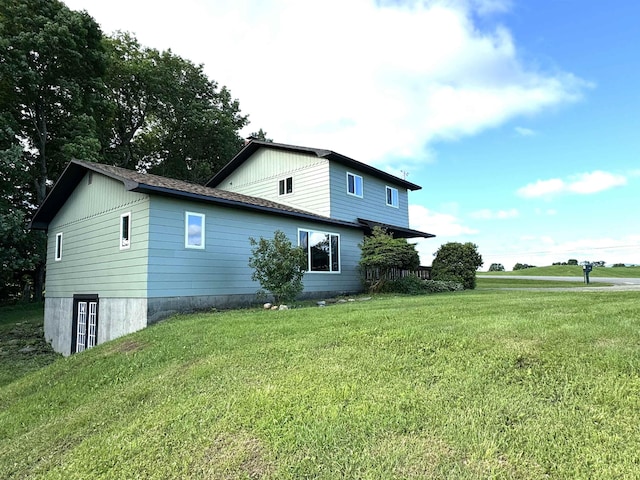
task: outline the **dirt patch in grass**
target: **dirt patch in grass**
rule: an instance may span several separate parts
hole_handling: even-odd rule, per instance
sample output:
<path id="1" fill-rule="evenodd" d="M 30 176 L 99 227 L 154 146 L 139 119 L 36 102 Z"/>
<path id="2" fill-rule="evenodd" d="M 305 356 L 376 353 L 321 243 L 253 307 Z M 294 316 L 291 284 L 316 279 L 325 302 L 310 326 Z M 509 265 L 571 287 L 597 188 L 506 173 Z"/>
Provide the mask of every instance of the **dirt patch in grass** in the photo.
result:
<path id="1" fill-rule="evenodd" d="M 381 440 L 373 451 L 375 457 L 388 457 L 393 464 L 394 476 L 402 478 L 435 478 L 441 466 L 453 462 L 456 457 L 455 452 L 445 443 L 438 439 L 409 435 L 396 435 Z"/>
<path id="2" fill-rule="evenodd" d="M 268 478 L 273 474 L 274 468 L 273 463 L 269 460 L 267 452 L 260 440 L 248 434 L 242 433 L 227 433 L 218 436 L 206 450 L 198 465 L 194 465 L 192 471 L 197 472 L 196 477 L 215 479 L 245 478 L 256 479 Z"/>
<path id="3" fill-rule="evenodd" d="M 126 341 L 119 342 L 115 344 L 111 351 L 115 352 L 124 353 L 131 353 L 136 352 L 142 350 L 146 346 L 143 342 L 135 340 L 124 340 Z"/>

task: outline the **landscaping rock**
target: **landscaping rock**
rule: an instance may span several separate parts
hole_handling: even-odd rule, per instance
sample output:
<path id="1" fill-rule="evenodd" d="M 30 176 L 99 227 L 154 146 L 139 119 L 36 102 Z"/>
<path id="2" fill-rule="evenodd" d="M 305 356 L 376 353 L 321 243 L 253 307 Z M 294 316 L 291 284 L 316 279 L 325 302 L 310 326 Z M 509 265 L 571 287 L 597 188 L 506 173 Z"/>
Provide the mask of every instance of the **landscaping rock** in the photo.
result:
<path id="1" fill-rule="evenodd" d="M 318 301 L 317 304 L 320 307 L 325 307 L 326 305 L 326 301 Z"/>
<path id="2" fill-rule="evenodd" d="M 266 310 L 268 310 L 272 308 L 272 304 L 270 303 L 264 303 L 263 308 Z"/>
<path id="3" fill-rule="evenodd" d="M 278 308 L 278 310 L 287 310 L 290 308 L 286 305 L 280 305 Z"/>

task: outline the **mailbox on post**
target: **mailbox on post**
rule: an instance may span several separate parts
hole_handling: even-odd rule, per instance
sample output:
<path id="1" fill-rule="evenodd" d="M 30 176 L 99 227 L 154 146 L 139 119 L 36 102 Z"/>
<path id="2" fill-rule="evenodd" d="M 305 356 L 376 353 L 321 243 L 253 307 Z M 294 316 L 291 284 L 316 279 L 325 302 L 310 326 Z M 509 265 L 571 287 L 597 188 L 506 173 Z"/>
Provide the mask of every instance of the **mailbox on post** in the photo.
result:
<path id="1" fill-rule="evenodd" d="M 587 284 L 589 284 L 589 274 L 592 270 L 592 264 L 588 263 L 585 263 L 583 266 L 584 277 L 586 285 Z"/>

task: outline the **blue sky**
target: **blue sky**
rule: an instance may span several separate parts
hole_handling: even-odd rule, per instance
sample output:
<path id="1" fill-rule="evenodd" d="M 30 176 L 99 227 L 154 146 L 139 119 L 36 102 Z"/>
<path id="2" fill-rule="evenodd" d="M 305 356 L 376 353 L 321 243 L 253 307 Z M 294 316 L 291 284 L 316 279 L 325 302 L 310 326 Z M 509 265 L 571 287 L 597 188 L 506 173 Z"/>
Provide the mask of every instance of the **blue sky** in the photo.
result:
<path id="1" fill-rule="evenodd" d="M 516 262 L 543 265 L 571 258 L 640 264 L 640 224 L 637 211 L 640 206 L 640 44 L 640 2 L 615 0 L 605 3 L 586 0 L 441 0 L 411 1 L 328 0 L 313 3 L 290 0 L 191 0 L 153 2 L 153 10 L 146 2 L 67 0 L 69 8 L 88 11 L 108 33 L 119 30 L 132 31 L 144 45 L 172 51 L 204 66 L 208 76 L 229 88 L 251 121 L 244 134 L 262 128 L 277 142 L 330 149 L 398 175 L 409 171 L 408 179 L 424 188 L 410 194 L 410 226 L 438 236 L 418 243 L 423 265 L 429 265 L 438 246 L 449 241 L 475 242 L 485 261 L 484 270 L 494 261 L 510 269 Z"/>

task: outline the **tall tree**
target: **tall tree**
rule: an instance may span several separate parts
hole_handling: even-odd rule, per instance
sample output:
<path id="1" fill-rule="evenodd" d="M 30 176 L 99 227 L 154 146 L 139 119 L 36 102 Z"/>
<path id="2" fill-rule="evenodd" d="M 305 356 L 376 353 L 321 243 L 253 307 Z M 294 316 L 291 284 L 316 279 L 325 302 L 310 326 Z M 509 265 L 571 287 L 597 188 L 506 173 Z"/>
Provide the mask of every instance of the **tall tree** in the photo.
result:
<path id="1" fill-rule="evenodd" d="M 71 11 L 58 0 L 3 0 L 0 4 L 0 80 L 0 101 L 3 111 L 10 112 L 17 125 L 16 135 L 28 150 L 35 152 L 30 172 L 35 189 L 37 204 L 45 198 L 48 183 L 57 177 L 70 158 L 76 154 L 90 160 L 98 160 L 100 146 L 96 136 L 94 115 L 101 105 L 101 89 L 105 63 L 105 58 L 101 43 L 102 33 L 97 23 L 87 13 Z"/>
<path id="2" fill-rule="evenodd" d="M 30 185 L 26 164 L 28 153 L 24 152 L 21 146 L 14 143 L 15 135 L 8 114 L 0 115 L 0 303 L 18 298 L 22 293 L 28 301 L 33 285 L 33 274 L 44 259 L 44 239 L 41 232 L 30 232 L 27 227 L 34 207 L 33 190 Z"/>
<path id="3" fill-rule="evenodd" d="M 91 160 L 98 160 L 100 144 L 96 135 L 96 124 L 94 116 L 101 107 L 101 89 L 105 58 L 101 43 L 102 34 L 96 22 L 86 13 L 71 11 L 59 0 L 1 0 L 0 5 L 0 111 L 7 114 L 4 123 L 11 123 L 12 135 L 9 148 L 5 145 L 2 152 L 6 161 L 19 161 L 21 171 L 26 177 L 26 184 L 31 191 L 31 196 L 22 191 L 10 198 L 15 199 L 16 195 L 23 197 L 23 202 L 6 202 L 1 208 L 21 209 L 20 217 L 28 218 L 30 209 L 40 204 L 47 194 L 47 189 L 57 178 L 68 161 L 75 156 Z M 36 299 L 41 295 L 44 277 L 44 264 L 40 261 L 35 277 Z M 19 159 L 15 156 L 17 145 L 22 151 Z M 38 235 L 34 233 L 30 240 L 37 242 Z M 6 209 L 1 214 L 10 216 Z"/>
<path id="4" fill-rule="evenodd" d="M 126 33 L 120 33 L 104 41 L 109 56 L 106 80 L 112 112 L 105 125 L 108 129 L 102 134 L 106 158 L 109 163 L 195 182 L 204 182 L 231 159 L 244 143 L 237 132 L 247 123 L 247 117 L 240 114 L 239 104 L 225 87 L 220 87 L 206 76 L 201 65 L 196 65 L 169 51 L 162 52 L 141 46 L 134 37 Z"/>

